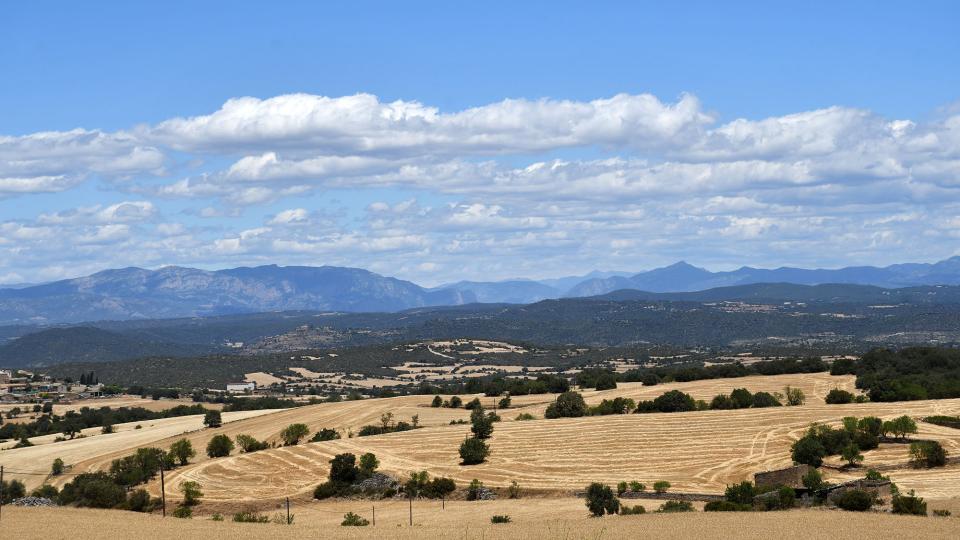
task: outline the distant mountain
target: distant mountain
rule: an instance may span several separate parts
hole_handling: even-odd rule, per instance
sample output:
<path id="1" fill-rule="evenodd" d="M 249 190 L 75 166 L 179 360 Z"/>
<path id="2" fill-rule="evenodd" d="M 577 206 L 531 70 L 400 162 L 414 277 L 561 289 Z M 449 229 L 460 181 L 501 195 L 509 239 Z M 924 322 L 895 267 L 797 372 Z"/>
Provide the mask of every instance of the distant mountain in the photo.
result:
<path id="1" fill-rule="evenodd" d="M 134 268 L 103 271 L 87 277 L 59 281 L 27 288 L 0 290 L 0 324 L 76 322 L 115 319 L 172 318 L 283 310 L 376 311 L 396 311 L 420 306 L 462 304 L 476 301 L 471 294 L 455 290 L 430 291 L 410 282 L 382 276 L 362 269 L 334 267 L 282 267 L 270 266 L 212 271 L 167 266 L 156 271 Z"/>
<path id="2" fill-rule="evenodd" d="M 715 288 L 702 291 L 659 293 L 629 289 L 618 290 L 607 294 L 584 298 L 590 300 L 623 302 L 628 301 L 657 301 L 709 303 L 734 301 L 764 303 L 803 303 L 895 305 L 904 303 L 913 305 L 936 304 L 960 304 L 960 286 L 925 286 L 891 289 L 867 285 L 844 284 L 803 285 L 788 283 L 759 283 L 754 284 Z"/>
<path id="3" fill-rule="evenodd" d="M 148 356 L 186 356 L 203 354 L 212 351 L 212 348 L 192 345 L 152 342 L 146 342 L 120 334 L 92 327 L 50 328 L 8 341 L 0 347 L 0 366 L 16 368 L 72 362 L 101 362 Z"/>
<path id="4" fill-rule="evenodd" d="M 465 296 L 472 296 L 477 302 L 486 303 L 506 303 L 525 304 L 551 298 L 558 298 L 563 291 L 540 282 L 527 280 L 511 280 L 513 281 L 489 282 L 478 282 L 464 281 L 440 287 L 432 290 L 439 291 L 455 291 Z"/>
<path id="5" fill-rule="evenodd" d="M 733 271 L 713 272 L 681 262 L 628 277 L 618 276 L 584 281 L 572 287 L 564 296 L 570 297 L 594 296 L 624 289 L 634 289 L 652 292 L 676 292 L 699 291 L 715 288 L 758 283 L 790 283 L 804 285 L 815 285 L 828 283 L 870 285 L 887 288 L 898 288 L 928 285 L 960 285 L 960 256 L 932 264 L 913 263 L 893 265 L 881 268 L 866 266 L 835 269 L 805 269 L 786 267 L 774 269 L 759 269 L 746 266 Z"/>

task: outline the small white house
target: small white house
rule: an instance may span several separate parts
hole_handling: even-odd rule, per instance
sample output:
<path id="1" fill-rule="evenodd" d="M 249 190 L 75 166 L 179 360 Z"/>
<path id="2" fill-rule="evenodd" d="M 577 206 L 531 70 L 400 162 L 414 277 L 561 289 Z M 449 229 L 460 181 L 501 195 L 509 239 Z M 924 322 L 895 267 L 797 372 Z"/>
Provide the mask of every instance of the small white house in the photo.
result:
<path id="1" fill-rule="evenodd" d="M 226 387 L 228 393 L 241 393 L 252 392 L 256 390 L 256 382 L 237 382 L 235 383 L 228 383 Z"/>

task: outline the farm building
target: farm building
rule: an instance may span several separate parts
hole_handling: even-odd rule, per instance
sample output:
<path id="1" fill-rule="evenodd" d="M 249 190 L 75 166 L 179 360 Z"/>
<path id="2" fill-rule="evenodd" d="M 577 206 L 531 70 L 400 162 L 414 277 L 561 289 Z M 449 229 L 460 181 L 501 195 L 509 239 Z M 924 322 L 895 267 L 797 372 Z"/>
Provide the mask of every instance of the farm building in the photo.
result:
<path id="1" fill-rule="evenodd" d="M 805 489 L 802 480 L 813 468 L 808 465 L 798 465 L 782 469 L 762 472 L 754 474 L 754 482 L 758 489 L 773 488 L 783 486 L 789 487 L 796 490 Z"/>
<path id="2" fill-rule="evenodd" d="M 891 484 L 890 480 L 879 480 L 857 479 L 842 483 L 838 485 L 827 488 L 828 497 L 832 498 L 850 490 L 860 490 L 869 492 L 873 494 L 878 498 L 884 500 L 889 500 L 892 495 Z"/>
<path id="3" fill-rule="evenodd" d="M 226 387 L 228 393 L 239 393 L 252 392 L 256 390 L 256 382 L 235 382 L 233 383 L 228 383 Z"/>

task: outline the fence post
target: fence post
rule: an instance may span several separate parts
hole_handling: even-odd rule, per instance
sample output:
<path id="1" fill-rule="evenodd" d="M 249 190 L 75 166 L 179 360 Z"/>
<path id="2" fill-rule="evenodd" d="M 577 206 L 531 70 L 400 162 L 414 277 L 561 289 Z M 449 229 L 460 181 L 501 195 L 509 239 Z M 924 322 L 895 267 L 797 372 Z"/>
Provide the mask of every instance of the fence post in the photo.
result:
<path id="1" fill-rule="evenodd" d="M 412 526 L 412 505 L 413 497 L 411 496 L 409 500 L 409 525 Z"/>
<path id="2" fill-rule="evenodd" d="M 160 467 L 161 483 L 161 488 L 162 510 L 162 517 L 165 517 L 166 513 L 165 490 L 165 481 L 163 464 L 161 463 Z"/>
<path id="3" fill-rule="evenodd" d="M 290 501 L 288 496 L 286 499 L 286 512 L 287 524 L 289 525 L 291 524 L 290 513 Z"/>
<path id="4" fill-rule="evenodd" d="M 376 520 L 375 509 L 375 505 L 373 505 L 372 508 L 372 522 L 373 526 L 376 526 Z"/>

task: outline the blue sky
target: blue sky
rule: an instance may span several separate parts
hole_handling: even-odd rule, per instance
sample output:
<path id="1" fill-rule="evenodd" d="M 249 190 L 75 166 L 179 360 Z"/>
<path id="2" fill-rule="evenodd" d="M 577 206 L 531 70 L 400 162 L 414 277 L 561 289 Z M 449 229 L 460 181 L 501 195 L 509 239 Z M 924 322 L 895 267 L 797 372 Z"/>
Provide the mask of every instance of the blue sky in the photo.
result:
<path id="1" fill-rule="evenodd" d="M 955 2 L 806 2 L 788 6 L 765 2 L 691 2 L 668 6 L 632 2 L 376 3 L 214 2 L 110 3 L 30 2 L 4 6 L 0 18 L 0 283 L 55 279 L 117 266 L 178 264 L 212 268 L 263 263 L 357 265 L 429 284 L 459 279 L 555 276 L 598 268 L 640 270 L 682 259 L 714 269 L 751 265 L 833 266 L 934 260 L 958 254 L 960 162 L 960 10 Z M 244 96 L 258 99 L 231 109 L 225 104 Z"/>

